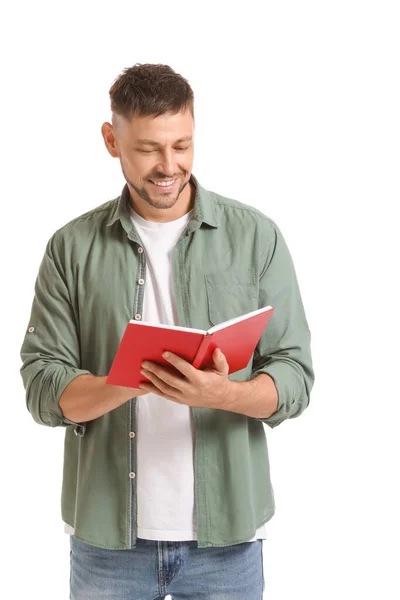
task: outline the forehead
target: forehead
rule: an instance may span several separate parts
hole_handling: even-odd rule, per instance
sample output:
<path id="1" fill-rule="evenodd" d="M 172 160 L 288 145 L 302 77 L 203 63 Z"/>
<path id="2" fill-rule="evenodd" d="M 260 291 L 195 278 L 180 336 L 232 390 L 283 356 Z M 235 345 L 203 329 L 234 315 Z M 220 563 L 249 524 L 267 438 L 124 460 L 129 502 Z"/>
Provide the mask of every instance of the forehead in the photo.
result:
<path id="1" fill-rule="evenodd" d="M 176 113 L 167 113 L 157 116 L 152 115 L 146 116 L 135 116 L 129 121 L 116 114 L 114 126 L 119 134 L 124 138 L 132 140 L 146 139 L 165 143 L 166 140 L 172 142 L 176 139 L 193 135 L 194 127 L 194 120 L 189 110 Z"/>

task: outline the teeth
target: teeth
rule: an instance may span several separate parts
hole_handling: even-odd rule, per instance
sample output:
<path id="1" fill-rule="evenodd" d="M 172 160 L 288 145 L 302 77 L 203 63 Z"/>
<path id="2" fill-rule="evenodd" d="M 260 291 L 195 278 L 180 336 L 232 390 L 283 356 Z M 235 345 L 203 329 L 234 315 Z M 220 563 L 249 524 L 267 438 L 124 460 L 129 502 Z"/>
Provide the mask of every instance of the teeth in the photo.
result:
<path id="1" fill-rule="evenodd" d="M 172 180 L 166 181 L 165 180 L 161 182 L 152 181 L 154 184 L 163 187 L 168 187 L 173 184 L 176 180 Z"/>

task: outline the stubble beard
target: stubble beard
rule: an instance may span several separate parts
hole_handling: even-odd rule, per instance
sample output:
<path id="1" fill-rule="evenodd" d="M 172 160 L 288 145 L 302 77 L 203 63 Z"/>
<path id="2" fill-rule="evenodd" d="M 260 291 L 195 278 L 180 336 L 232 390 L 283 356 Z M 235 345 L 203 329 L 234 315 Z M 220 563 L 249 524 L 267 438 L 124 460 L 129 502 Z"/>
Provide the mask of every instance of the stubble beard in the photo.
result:
<path id="1" fill-rule="evenodd" d="M 127 177 L 124 171 L 123 167 L 121 162 L 122 172 L 127 183 L 133 188 L 140 198 L 141 198 L 154 208 L 161 209 L 168 209 L 174 206 L 178 200 L 180 195 L 189 182 L 189 179 L 181 185 L 176 196 L 172 198 L 165 197 L 164 199 L 162 196 L 162 192 L 160 192 L 161 196 L 159 199 L 153 199 L 147 192 L 144 186 L 140 188 L 133 184 Z"/>

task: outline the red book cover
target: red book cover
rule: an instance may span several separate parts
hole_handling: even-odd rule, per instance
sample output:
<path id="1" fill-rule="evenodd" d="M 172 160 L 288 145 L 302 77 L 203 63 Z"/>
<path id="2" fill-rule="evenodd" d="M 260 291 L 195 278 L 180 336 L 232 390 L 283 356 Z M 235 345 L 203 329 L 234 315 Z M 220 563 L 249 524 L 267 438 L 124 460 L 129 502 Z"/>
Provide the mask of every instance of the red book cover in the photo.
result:
<path id="1" fill-rule="evenodd" d="M 269 306 L 246 314 L 217 325 L 206 331 L 176 326 L 153 324 L 143 321 L 130 321 L 127 326 L 106 381 L 109 384 L 137 388 L 141 382 L 149 381 L 140 372 L 142 362 L 146 360 L 159 363 L 171 367 L 170 363 L 162 357 L 162 353 L 167 350 L 180 356 L 192 364 L 196 368 L 203 369 L 212 364 L 212 353 L 217 346 L 226 357 L 229 367 L 229 373 L 233 373 L 246 367 L 269 320 L 274 309 Z"/>

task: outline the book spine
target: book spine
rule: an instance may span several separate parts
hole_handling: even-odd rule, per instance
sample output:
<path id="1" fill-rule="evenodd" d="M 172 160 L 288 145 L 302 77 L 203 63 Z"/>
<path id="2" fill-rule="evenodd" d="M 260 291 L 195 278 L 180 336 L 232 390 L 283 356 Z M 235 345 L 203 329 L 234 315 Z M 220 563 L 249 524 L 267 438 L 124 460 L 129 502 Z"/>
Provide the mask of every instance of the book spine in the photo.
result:
<path id="1" fill-rule="evenodd" d="M 211 336 L 207 334 L 205 334 L 201 342 L 195 358 L 192 363 L 192 366 L 197 369 L 199 368 L 206 354 L 211 340 Z"/>

